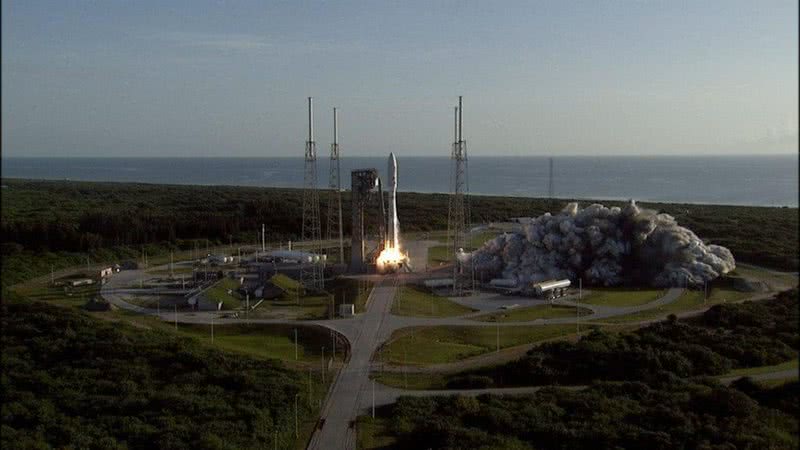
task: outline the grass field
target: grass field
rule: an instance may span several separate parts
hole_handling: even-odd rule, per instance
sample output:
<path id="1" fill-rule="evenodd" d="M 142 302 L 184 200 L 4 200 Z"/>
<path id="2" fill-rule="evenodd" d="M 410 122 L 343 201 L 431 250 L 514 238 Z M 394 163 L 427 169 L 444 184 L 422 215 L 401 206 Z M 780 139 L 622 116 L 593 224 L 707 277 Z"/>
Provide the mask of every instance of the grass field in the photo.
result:
<path id="1" fill-rule="evenodd" d="M 428 265 L 434 267 L 451 262 L 452 258 L 447 245 L 441 245 L 428 248 Z M 471 236 L 468 241 L 468 247 L 464 250 L 470 250 L 478 248 L 486 241 L 493 238 L 502 233 L 498 231 L 484 231 Z M 446 242 L 446 236 L 438 239 L 441 242 Z"/>
<path id="2" fill-rule="evenodd" d="M 446 298 L 429 293 L 419 288 L 410 286 L 401 286 L 392 306 L 391 313 L 397 315 L 405 316 L 428 317 L 442 317 L 463 315 L 475 310 L 461 305 Z"/>
<path id="3" fill-rule="evenodd" d="M 451 262 L 451 259 L 448 252 L 448 247 L 444 245 L 440 246 L 433 246 L 428 248 L 428 264 L 430 267 L 434 267 Z"/>
<path id="4" fill-rule="evenodd" d="M 377 414 L 375 419 L 370 416 L 359 416 L 356 423 L 357 433 L 357 450 L 376 450 L 390 448 L 396 443 L 396 439 L 390 434 L 389 427 L 389 419 Z"/>
<path id="5" fill-rule="evenodd" d="M 243 324 L 229 325 L 214 325 L 214 346 L 225 350 L 244 353 L 265 358 L 272 358 L 290 362 L 295 360 L 294 329 L 298 331 L 297 361 L 308 363 L 321 364 L 322 347 L 325 348 L 326 359 L 330 358 L 333 342 L 328 331 L 320 328 L 286 325 L 272 325 Z M 178 334 L 197 338 L 211 345 L 211 326 L 207 324 L 178 324 Z M 341 358 L 343 348 L 338 348 L 336 357 Z"/>
<path id="6" fill-rule="evenodd" d="M 642 305 L 658 299 L 666 292 L 662 289 L 640 289 L 618 288 L 592 288 L 590 294 L 583 296 L 581 302 L 588 304 L 602 306 L 625 307 L 629 307 Z"/>
<path id="7" fill-rule="evenodd" d="M 486 322 L 513 322 L 532 321 L 538 319 L 544 319 L 564 317 L 575 317 L 577 313 L 582 316 L 590 314 L 591 310 L 584 308 L 580 308 L 577 312 L 575 307 L 560 305 L 537 305 L 537 306 L 518 308 L 472 317 L 471 320 Z"/>
<path id="8" fill-rule="evenodd" d="M 51 286 L 49 282 L 39 281 L 33 281 L 18 285 L 13 288 L 16 293 L 24 297 L 34 300 L 44 301 L 61 306 L 67 306 L 80 308 L 84 306 L 89 299 L 99 295 L 100 286 L 97 284 L 87 286 L 71 287 L 59 287 Z"/>
<path id="9" fill-rule="evenodd" d="M 425 390 L 446 389 L 446 384 L 449 377 L 447 375 L 439 373 L 413 373 L 391 372 L 379 372 L 372 376 L 376 381 L 387 386 L 395 387 L 412 390 Z"/>
<path id="10" fill-rule="evenodd" d="M 787 361 L 783 363 L 770 366 L 754 367 L 749 368 L 735 369 L 728 373 L 720 376 L 722 377 L 737 376 L 748 376 L 761 374 L 781 371 L 794 368 L 798 368 L 798 359 L 792 359 L 794 360 Z"/>
<path id="11" fill-rule="evenodd" d="M 712 288 L 707 299 L 704 299 L 704 294 L 702 290 L 687 290 L 674 302 L 648 310 L 626 315 L 602 319 L 597 322 L 606 323 L 617 323 L 636 322 L 663 318 L 670 314 L 676 314 L 682 312 L 700 309 L 719 303 L 732 302 L 748 298 L 754 295 L 754 293 L 738 291 L 728 287 L 720 287 L 718 288 Z"/>
<path id="12" fill-rule="evenodd" d="M 412 365 L 421 366 L 455 362 L 463 359 L 495 351 L 499 340 L 500 349 L 568 335 L 575 332 L 575 325 L 545 325 L 543 326 L 509 326 L 505 327 L 467 326 L 413 327 L 397 330 L 382 351 L 381 361 L 396 365 Z"/>
<path id="13" fill-rule="evenodd" d="M 204 292 L 205 297 L 216 304 L 220 302 L 223 304 L 222 309 L 229 310 L 239 309 L 242 305 L 242 297 L 235 291 L 239 287 L 239 283 L 236 280 L 225 277 L 210 288 Z"/>

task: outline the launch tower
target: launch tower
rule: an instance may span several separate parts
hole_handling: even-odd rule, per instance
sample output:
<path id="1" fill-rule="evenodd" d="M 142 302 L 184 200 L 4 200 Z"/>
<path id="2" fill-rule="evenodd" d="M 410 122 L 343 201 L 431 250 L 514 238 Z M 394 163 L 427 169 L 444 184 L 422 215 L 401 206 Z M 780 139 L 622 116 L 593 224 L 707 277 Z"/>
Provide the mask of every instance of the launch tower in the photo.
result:
<path id="1" fill-rule="evenodd" d="M 301 232 L 301 238 L 303 242 L 310 244 L 309 251 L 319 257 L 321 253 L 321 231 L 319 198 L 317 182 L 317 172 L 316 151 L 313 128 L 313 99 L 308 96 L 308 139 L 305 146 L 303 206 Z M 301 282 L 306 289 L 323 289 L 324 283 L 322 264 L 317 259 L 310 262 L 303 262 L 301 269 Z"/>
<path id="2" fill-rule="evenodd" d="M 458 105 L 455 110 L 454 125 L 454 141 L 451 154 L 452 167 L 450 200 L 448 214 L 448 234 L 452 233 L 452 239 L 449 251 L 453 262 L 454 290 L 454 295 L 462 295 L 472 287 L 471 265 L 464 253 L 467 243 L 467 229 L 469 222 L 467 203 L 468 189 L 467 154 L 466 143 L 463 139 L 462 132 L 462 97 L 459 96 Z"/>
<path id="3" fill-rule="evenodd" d="M 344 263 L 343 235 L 341 191 L 340 170 L 337 115 L 337 108 L 333 108 L 333 140 L 330 151 L 330 161 L 329 180 L 330 196 L 328 204 L 326 239 L 331 240 L 338 239 L 339 245 L 339 263 Z"/>

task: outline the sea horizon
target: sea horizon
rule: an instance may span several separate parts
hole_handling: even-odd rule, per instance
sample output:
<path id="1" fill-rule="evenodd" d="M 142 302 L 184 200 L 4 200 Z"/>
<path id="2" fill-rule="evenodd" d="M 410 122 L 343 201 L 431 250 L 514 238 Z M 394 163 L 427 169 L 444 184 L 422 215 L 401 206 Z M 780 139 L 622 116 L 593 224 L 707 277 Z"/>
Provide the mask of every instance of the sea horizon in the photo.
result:
<path id="1" fill-rule="evenodd" d="M 755 206 L 798 206 L 798 156 L 793 154 L 688 156 L 671 155 L 616 156 L 553 156 L 553 198 L 619 201 L 631 199 L 647 202 Z M 301 188 L 303 184 L 303 158 L 291 156 L 260 157 L 3 157 L 2 178 L 192 185 Z M 484 156 L 469 157 L 469 193 L 475 195 L 544 198 L 549 197 L 549 156 Z M 449 191 L 450 158 L 442 156 L 399 156 L 398 160 L 399 172 L 399 192 L 444 193 Z M 385 175 L 387 159 L 381 155 L 341 157 L 341 184 L 343 189 L 349 189 L 350 179 L 348 171 L 359 168 L 375 168 Z M 317 160 L 318 186 L 325 189 L 328 185 L 329 163 L 327 154 Z"/>

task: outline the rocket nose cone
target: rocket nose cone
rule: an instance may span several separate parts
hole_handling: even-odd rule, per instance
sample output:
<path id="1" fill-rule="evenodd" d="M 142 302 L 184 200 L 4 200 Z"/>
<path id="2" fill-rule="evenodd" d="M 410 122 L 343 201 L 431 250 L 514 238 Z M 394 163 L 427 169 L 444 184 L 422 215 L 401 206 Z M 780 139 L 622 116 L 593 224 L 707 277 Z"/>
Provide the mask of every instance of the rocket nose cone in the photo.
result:
<path id="1" fill-rule="evenodd" d="M 389 159 L 392 163 L 396 162 L 396 160 L 395 156 L 393 152 L 390 152 Z"/>

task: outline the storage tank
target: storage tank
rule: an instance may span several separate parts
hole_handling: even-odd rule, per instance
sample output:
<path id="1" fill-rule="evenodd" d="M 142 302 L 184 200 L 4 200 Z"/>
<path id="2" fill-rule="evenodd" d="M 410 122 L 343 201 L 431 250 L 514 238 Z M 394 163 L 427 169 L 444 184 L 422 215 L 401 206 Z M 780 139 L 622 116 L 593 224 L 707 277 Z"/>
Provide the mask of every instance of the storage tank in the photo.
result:
<path id="1" fill-rule="evenodd" d="M 567 279 L 561 280 L 553 280 L 537 283 L 533 285 L 534 291 L 537 296 L 541 296 L 551 291 L 558 290 L 561 292 L 566 289 L 571 285 L 571 281 Z"/>

